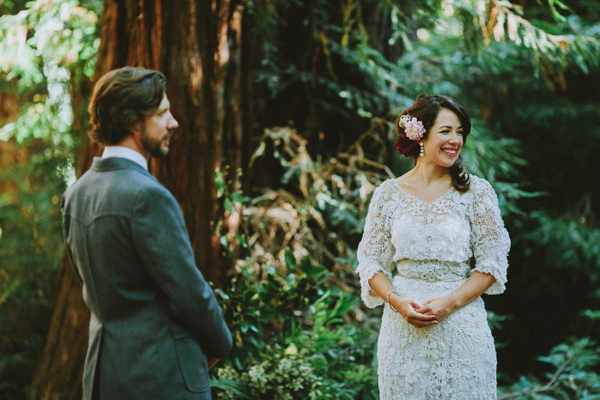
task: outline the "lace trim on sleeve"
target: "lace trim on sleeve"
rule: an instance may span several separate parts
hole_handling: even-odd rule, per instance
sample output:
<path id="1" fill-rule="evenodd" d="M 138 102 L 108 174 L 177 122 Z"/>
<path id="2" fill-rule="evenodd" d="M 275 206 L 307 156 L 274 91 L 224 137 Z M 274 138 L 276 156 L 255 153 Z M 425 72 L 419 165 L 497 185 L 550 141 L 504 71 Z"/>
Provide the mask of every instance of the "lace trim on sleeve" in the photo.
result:
<path id="1" fill-rule="evenodd" d="M 370 308 L 373 308 L 380 305 L 384 303 L 385 301 L 371 289 L 369 282 L 370 279 L 380 271 L 383 271 L 390 281 L 392 280 L 392 276 L 390 271 L 383 269 L 378 263 L 374 262 L 368 263 L 369 262 L 360 264 L 361 269 L 360 273 L 361 293 L 361 297 L 366 306 Z"/>
<path id="2" fill-rule="evenodd" d="M 506 288 L 507 276 L 507 272 L 508 264 L 506 260 L 498 260 L 494 262 L 490 260 L 485 260 L 477 263 L 475 270 L 483 273 L 487 273 L 492 275 L 496 280 L 496 281 L 485 293 L 490 295 L 495 294 L 500 294 L 504 292 Z"/>
<path id="3" fill-rule="evenodd" d="M 356 270 L 360 277 L 361 289 L 361 297 L 367 307 L 373 308 L 384 303 L 384 300 L 375 293 L 370 286 L 369 281 L 372 277 L 380 271 L 383 271 L 390 280 L 392 279 L 390 268 L 394 252 L 393 246 L 391 242 L 391 234 L 390 227 L 391 213 L 389 210 L 390 198 L 385 195 L 383 185 L 375 189 L 366 219 L 364 233 L 358 248 L 357 255 L 359 264 Z"/>
<path id="4" fill-rule="evenodd" d="M 498 205 L 497 197 L 491 185 L 485 179 L 477 179 L 477 185 L 475 189 L 475 194 L 472 225 L 473 229 L 473 251 L 475 259 L 475 270 L 482 272 L 491 274 L 497 281 L 484 293 L 489 294 L 499 294 L 504 292 L 507 279 L 507 275 L 508 263 L 507 259 L 510 246 L 510 239 L 503 223 Z"/>

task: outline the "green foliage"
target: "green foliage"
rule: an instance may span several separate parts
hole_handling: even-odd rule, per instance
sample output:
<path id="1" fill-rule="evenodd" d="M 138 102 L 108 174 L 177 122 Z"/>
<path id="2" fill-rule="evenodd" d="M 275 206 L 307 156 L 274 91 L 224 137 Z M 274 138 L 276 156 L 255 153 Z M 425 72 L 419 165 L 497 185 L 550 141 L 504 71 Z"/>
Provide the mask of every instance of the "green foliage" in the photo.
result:
<path id="1" fill-rule="evenodd" d="M 570 270 L 574 275 L 584 272 L 592 284 L 600 283 L 600 228 L 587 227 L 577 218 L 570 217 L 560 218 L 553 218 L 542 212 L 530 212 L 530 219 L 536 223 L 537 227 L 523 235 L 523 240 L 530 245 L 526 248 L 532 251 L 538 246 L 543 247 L 545 250 L 546 264 Z"/>
<path id="2" fill-rule="evenodd" d="M 555 369 L 553 372 L 546 374 L 547 382 L 545 383 L 534 377 L 527 378 L 522 375 L 518 382 L 508 387 L 501 387 L 499 399 L 517 398 L 534 400 L 559 399 L 598 399 L 600 395 L 600 376 L 597 371 L 600 361 L 600 347 L 596 347 L 596 343 L 588 338 L 572 339 L 553 348 L 548 356 L 539 357 L 539 361 L 549 364 Z"/>
<path id="3" fill-rule="evenodd" d="M 0 391 L 0 397 L 6 396 L 13 398 L 22 395 L 36 366 L 37 359 L 43 348 L 46 331 L 53 305 L 53 295 L 61 262 L 63 243 L 60 211 L 58 203 L 65 186 L 60 170 L 62 166 L 60 160 L 46 158 L 43 154 L 33 153 L 27 163 L 19 164 L 0 170 L 0 187 L 4 188 L 0 196 L 0 379 L 4 384 Z"/>
<path id="4" fill-rule="evenodd" d="M 398 87 L 399 83 L 393 73 L 393 65 L 369 44 L 363 8 L 374 6 L 363 1 L 351 2 L 339 9 L 339 5 L 324 0 L 308 1 L 273 1 L 255 0 L 248 3 L 248 13 L 256 24 L 254 34 L 260 37 L 261 62 L 253 73 L 256 92 L 256 101 L 263 105 L 257 109 L 269 110 L 269 116 L 258 112 L 257 119 L 265 121 L 264 128 L 284 125 L 290 121 L 300 129 L 306 129 L 315 134 L 324 129 L 332 137 L 321 144 L 321 139 L 311 144 L 311 149 L 318 145 L 321 151 L 329 152 L 328 143 L 344 142 L 343 129 L 354 131 L 368 125 L 368 118 L 388 112 L 390 101 L 388 87 Z M 396 20 L 407 19 L 407 15 L 398 15 Z M 387 2 L 380 1 L 383 8 L 389 9 Z M 328 120 L 335 121 L 337 126 L 330 126 Z M 306 37 L 304 41 L 293 40 L 298 37 Z M 276 118 L 279 114 L 285 115 L 287 119 Z"/>
<path id="5" fill-rule="evenodd" d="M 324 267 L 314 264 L 308 257 L 298 263 L 289 250 L 286 254 L 287 273 L 283 273 L 273 267 L 262 266 L 261 277 L 249 271 L 248 264 L 242 264 L 242 275 L 235 279 L 232 286 L 227 292 L 217 291 L 223 299 L 224 314 L 234 337 L 234 348 L 225 365 L 211 382 L 212 386 L 219 389 L 219 398 L 241 399 L 258 397 L 300 399 L 341 399 L 372 398 L 376 390 L 376 375 L 371 371 L 374 353 L 374 333 L 348 323 L 347 317 L 356 303 L 357 298 L 327 284 L 327 278 L 331 275 Z M 362 374 L 368 370 L 372 372 L 366 376 Z"/>
<path id="6" fill-rule="evenodd" d="M 239 370 L 243 369 L 249 358 L 256 358 L 265 348 L 270 336 L 276 336 L 289 329 L 298 317 L 305 314 L 314 300 L 323 293 L 323 283 L 330 273 L 322 266 L 314 265 L 308 257 L 298 264 L 290 251 L 286 252 L 287 274 L 281 272 L 272 265 L 257 266 L 249 260 L 238 262 L 242 273 L 232 280 L 231 288 L 226 292 L 216 289 L 222 299 L 223 313 L 234 338 L 234 347 L 228 358 Z"/>
<path id="7" fill-rule="evenodd" d="M 73 132 L 73 120 L 81 105 L 75 104 L 71 94 L 81 97 L 80 87 L 92 77 L 99 43 L 96 32 L 97 12 L 101 11 L 102 4 L 98 1 L 50 0 L 4 2 L 0 8 L 0 96 L 14 106 L 8 108 L 3 102 L 0 112 L 0 204 L 0 398 L 20 399 L 24 397 L 44 345 L 63 253 L 63 243 L 59 202 L 68 182 L 74 179 L 74 150 L 79 143 L 78 132 Z"/>
<path id="8" fill-rule="evenodd" d="M 230 169 L 228 165 L 222 170 L 218 167 L 215 171 L 215 175 L 216 197 L 223 211 L 221 214 L 222 218 L 216 221 L 211 221 L 211 227 L 215 235 L 219 237 L 219 241 L 224 250 L 223 256 L 236 257 L 236 249 L 238 245 L 243 248 L 247 248 L 247 244 L 245 235 L 240 235 L 235 232 L 223 232 L 225 224 L 223 219 L 239 212 L 242 204 L 250 199 L 244 198 L 240 190 L 231 190 L 230 187 L 233 181 L 227 178 Z M 235 182 L 239 182 L 242 172 L 239 170 L 234 172 L 236 175 Z"/>
<path id="9" fill-rule="evenodd" d="M 99 42 L 96 32 L 97 15 L 94 11 L 81 7 L 77 0 L 49 1 L 40 0 L 28 3 L 28 8 L 15 14 L 0 16 L 0 88 L 18 97 L 21 108 L 18 118 L 0 128 L 0 140 L 7 140 L 13 136 L 20 142 L 33 137 L 46 139 L 68 151 L 76 144 L 70 131 L 73 115 L 69 89 L 78 87 L 84 79 L 89 79 L 93 74 Z"/>
<path id="10" fill-rule="evenodd" d="M 317 378 L 309 361 L 306 357 L 308 349 L 302 349 L 298 353 L 297 349 L 284 351 L 280 346 L 276 345 L 267 349 L 265 353 L 261 355 L 261 360 L 250 366 L 247 372 L 239 373 L 230 366 L 219 370 L 219 377 L 244 384 L 244 390 L 228 391 L 220 392 L 218 399 L 240 399 L 265 398 L 279 400 L 307 399 Z M 228 389 L 225 385 L 214 386 L 217 381 L 212 386 Z"/>
<path id="11" fill-rule="evenodd" d="M 286 338 L 286 343 L 296 344 L 300 342 L 300 347 L 310 349 L 312 354 L 311 361 L 318 379 L 311 394 L 311 399 L 361 399 L 377 398 L 377 382 L 375 352 L 375 341 L 376 333 L 367 328 L 350 325 L 343 318 L 358 299 L 349 294 L 337 295 L 330 289 L 311 306 L 313 317 L 311 330 L 297 331 L 292 333 L 291 337 Z"/>
<path id="12" fill-rule="evenodd" d="M 599 320 L 600 320 L 600 311 L 598 310 L 593 310 L 587 309 L 582 311 L 582 315 L 583 315 L 594 321 Z"/>

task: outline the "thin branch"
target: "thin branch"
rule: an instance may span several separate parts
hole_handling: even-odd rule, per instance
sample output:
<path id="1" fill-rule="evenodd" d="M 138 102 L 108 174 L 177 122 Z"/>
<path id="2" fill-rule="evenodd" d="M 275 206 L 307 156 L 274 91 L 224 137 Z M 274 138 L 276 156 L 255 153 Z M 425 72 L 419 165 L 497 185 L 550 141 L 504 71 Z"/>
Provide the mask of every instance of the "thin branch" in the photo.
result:
<path id="1" fill-rule="evenodd" d="M 525 395 L 533 394 L 553 389 L 553 386 L 556 382 L 565 369 L 571 362 L 571 358 L 567 359 L 569 360 L 564 361 L 561 365 L 547 384 L 541 387 L 531 389 L 527 389 L 519 392 L 514 392 L 502 395 L 498 397 L 498 400 L 517 397 Z"/>
<path id="2" fill-rule="evenodd" d="M 349 160 L 354 160 L 365 164 L 371 166 L 384 170 L 388 175 L 391 178 L 395 178 L 395 176 L 388 166 L 385 165 L 365 158 L 356 158 L 346 153 L 338 153 L 337 158 L 345 159 L 351 161 Z"/>

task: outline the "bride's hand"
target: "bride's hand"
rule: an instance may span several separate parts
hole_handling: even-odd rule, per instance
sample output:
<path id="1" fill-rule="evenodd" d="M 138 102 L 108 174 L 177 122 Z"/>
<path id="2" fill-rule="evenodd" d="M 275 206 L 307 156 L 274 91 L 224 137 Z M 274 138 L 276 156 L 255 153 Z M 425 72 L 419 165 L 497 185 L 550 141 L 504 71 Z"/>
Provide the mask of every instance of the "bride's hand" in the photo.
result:
<path id="1" fill-rule="evenodd" d="M 391 306 L 397 310 L 408 323 L 418 328 L 422 328 L 438 324 L 436 315 L 432 314 L 428 315 L 419 311 L 425 306 L 415 299 L 403 298 L 395 294 L 390 297 Z"/>
<path id="2" fill-rule="evenodd" d="M 455 308 L 451 301 L 446 297 L 441 297 L 437 298 L 431 299 L 424 303 L 422 307 L 418 308 L 416 311 L 423 314 L 436 316 L 438 321 L 442 320 L 455 310 Z"/>

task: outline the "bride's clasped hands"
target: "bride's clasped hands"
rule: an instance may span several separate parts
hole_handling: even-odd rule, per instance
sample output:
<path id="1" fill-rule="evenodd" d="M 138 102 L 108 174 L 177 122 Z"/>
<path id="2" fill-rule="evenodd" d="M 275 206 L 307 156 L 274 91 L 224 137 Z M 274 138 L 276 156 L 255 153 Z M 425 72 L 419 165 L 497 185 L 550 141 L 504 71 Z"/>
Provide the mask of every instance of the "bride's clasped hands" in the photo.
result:
<path id="1" fill-rule="evenodd" d="M 395 293 L 390 298 L 391 306 L 410 324 L 418 328 L 423 328 L 437 325 L 439 318 L 433 313 L 431 313 L 429 307 L 414 299 L 408 298 L 403 298 Z"/>
<path id="2" fill-rule="evenodd" d="M 429 315 L 430 314 L 436 316 L 437 320 L 440 321 L 447 317 L 450 314 L 457 308 L 449 298 L 448 296 L 431 299 L 425 302 L 422 308 L 418 309 L 417 312 Z"/>
<path id="3" fill-rule="evenodd" d="M 392 305 L 408 323 L 418 328 L 428 327 L 436 324 L 445 318 L 455 310 L 452 301 L 446 297 L 440 297 L 429 300 L 423 304 L 414 299 L 400 297 L 397 295 L 390 298 Z"/>

